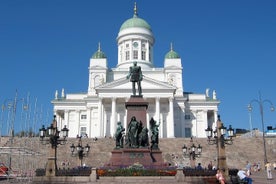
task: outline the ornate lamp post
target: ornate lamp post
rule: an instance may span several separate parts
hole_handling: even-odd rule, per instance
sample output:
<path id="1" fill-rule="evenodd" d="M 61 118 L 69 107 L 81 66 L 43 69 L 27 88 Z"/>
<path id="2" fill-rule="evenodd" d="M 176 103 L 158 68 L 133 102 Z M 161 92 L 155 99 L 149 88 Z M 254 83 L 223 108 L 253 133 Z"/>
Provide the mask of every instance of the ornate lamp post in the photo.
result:
<path id="1" fill-rule="evenodd" d="M 84 157 L 88 156 L 88 154 L 90 150 L 90 146 L 87 144 L 84 148 L 82 145 L 82 139 L 81 139 L 82 137 L 81 136 L 77 136 L 78 140 L 78 144 L 76 147 L 73 143 L 70 147 L 72 155 L 73 156 L 78 156 L 78 157 L 80 161 L 80 165 L 81 167 L 83 165 L 83 161 L 82 163 Z"/>
<path id="2" fill-rule="evenodd" d="M 54 118 L 52 123 L 51 126 L 46 129 L 43 124 L 42 129 L 39 129 L 40 135 L 40 140 L 43 145 L 50 144 L 51 146 L 49 151 L 49 155 L 47 164 L 46 169 L 46 176 L 54 176 L 56 175 L 57 165 L 57 147 L 60 143 L 60 145 L 64 145 L 65 144 L 67 140 L 65 139 L 68 137 L 68 133 L 69 129 L 67 129 L 65 125 L 61 131 L 58 130 L 57 125 L 56 117 L 54 114 Z"/>
<path id="3" fill-rule="evenodd" d="M 259 92 L 259 100 L 254 99 L 252 100 L 251 101 L 248 106 L 248 110 L 251 112 L 253 110 L 252 103 L 254 102 L 258 103 L 260 110 L 261 119 L 262 127 L 263 134 L 262 135 L 263 142 L 264 156 L 264 164 L 266 164 L 268 160 L 267 161 L 266 145 L 265 135 L 264 128 L 264 117 L 263 108 L 263 104 L 266 102 L 270 104 L 270 109 L 272 113 L 275 109 L 271 101 L 266 99 L 264 100 L 262 100 L 261 95 Z"/>
<path id="4" fill-rule="evenodd" d="M 184 157 L 190 158 L 190 161 L 191 167 L 195 167 L 195 161 L 196 157 L 200 157 L 201 155 L 202 150 L 202 146 L 200 144 L 196 147 L 193 143 L 188 149 L 184 143 L 184 147 L 183 145 L 182 149 Z"/>
<path id="5" fill-rule="evenodd" d="M 234 136 L 234 130 L 230 124 L 229 129 L 227 129 L 228 135 L 228 137 L 226 137 L 226 128 L 221 121 L 220 117 L 218 114 L 218 119 L 216 123 L 216 128 L 213 132 L 212 128 L 208 127 L 205 131 L 208 138 L 208 144 L 211 145 L 216 145 L 217 147 L 217 157 L 218 163 L 217 167 L 222 170 L 224 170 L 226 176 L 228 176 L 228 170 L 226 161 L 225 144 L 231 145 L 232 143 L 233 145 L 233 141 L 232 137 Z"/>

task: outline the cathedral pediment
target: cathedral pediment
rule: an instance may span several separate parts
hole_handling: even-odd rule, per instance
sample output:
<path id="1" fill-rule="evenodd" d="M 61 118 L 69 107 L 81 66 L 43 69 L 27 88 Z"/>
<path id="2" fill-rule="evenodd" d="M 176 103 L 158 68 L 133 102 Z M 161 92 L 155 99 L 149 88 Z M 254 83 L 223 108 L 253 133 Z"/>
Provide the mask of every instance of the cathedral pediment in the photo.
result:
<path id="1" fill-rule="evenodd" d="M 131 93 L 132 91 L 132 82 L 129 81 L 129 80 L 124 77 L 125 78 L 121 78 L 108 83 L 106 83 L 100 86 L 96 87 L 96 90 L 98 94 L 103 93 Z M 163 82 L 144 76 L 142 82 L 141 80 L 141 85 L 143 93 L 143 94 L 148 93 L 174 93 L 176 89 L 177 88 L 167 83 Z M 137 84 L 136 87 L 137 89 Z"/>

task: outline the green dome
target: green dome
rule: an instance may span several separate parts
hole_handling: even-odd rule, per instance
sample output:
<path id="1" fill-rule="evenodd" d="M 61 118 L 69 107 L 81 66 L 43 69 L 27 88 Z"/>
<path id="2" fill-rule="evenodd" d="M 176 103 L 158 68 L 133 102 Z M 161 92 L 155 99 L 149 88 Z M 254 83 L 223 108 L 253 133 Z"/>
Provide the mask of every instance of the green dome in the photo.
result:
<path id="1" fill-rule="evenodd" d="M 145 20 L 140 18 L 136 15 L 134 15 L 133 18 L 131 18 L 125 21 L 122 25 L 120 29 L 120 31 L 121 31 L 128 28 L 137 27 L 145 28 L 151 31 L 151 27 Z"/>
<path id="2" fill-rule="evenodd" d="M 98 48 L 98 49 L 92 56 L 93 59 L 97 59 L 106 58 L 106 57 L 103 51 L 101 51 L 100 42 Z"/>
<path id="3" fill-rule="evenodd" d="M 93 54 L 92 58 L 95 59 L 107 58 L 106 57 L 105 55 L 104 52 L 100 51 L 97 51 Z"/>
<path id="4" fill-rule="evenodd" d="M 166 54 L 165 58 L 167 59 L 171 59 L 180 58 L 180 57 L 177 52 L 176 52 L 172 50 L 171 50 Z"/>

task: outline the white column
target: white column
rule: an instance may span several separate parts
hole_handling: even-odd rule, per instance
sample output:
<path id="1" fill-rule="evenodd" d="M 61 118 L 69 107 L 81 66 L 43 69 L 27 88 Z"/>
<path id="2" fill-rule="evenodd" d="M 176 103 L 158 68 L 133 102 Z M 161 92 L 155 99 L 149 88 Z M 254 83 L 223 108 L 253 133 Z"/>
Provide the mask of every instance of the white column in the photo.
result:
<path id="1" fill-rule="evenodd" d="M 164 138 L 164 127 L 163 129 L 164 125 L 164 119 L 163 114 L 160 114 L 160 120 L 159 133 L 160 138 Z"/>
<path id="2" fill-rule="evenodd" d="M 76 117 L 77 129 L 77 133 L 80 137 L 80 110 L 76 110 Z M 75 136 L 76 136 L 76 135 L 75 134 Z"/>
<path id="3" fill-rule="evenodd" d="M 98 107 L 98 126 L 96 130 L 94 130 L 99 132 L 99 136 L 104 136 L 104 128 L 103 128 L 104 126 L 102 120 L 103 120 L 102 109 L 102 105 L 103 107 L 102 102 L 102 98 L 99 98 Z M 97 133 L 96 134 L 97 136 Z"/>
<path id="4" fill-rule="evenodd" d="M 107 129 L 109 122 L 109 121 L 107 117 L 107 115 L 108 114 L 104 113 L 104 118 L 103 118 L 105 122 L 104 125 L 103 129 L 105 130 L 103 130 L 104 134 L 103 136 L 109 136 L 109 132 L 108 134 Z"/>
<path id="5" fill-rule="evenodd" d="M 203 122 L 201 124 L 203 125 L 200 126 L 200 130 L 199 135 L 200 133 L 199 137 L 206 137 L 205 129 L 209 128 L 208 127 L 208 117 L 207 115 L 208 111 L 207 110 L 203 110 L 202 112 L 202 116 Z M 206 122 L 207 122 L 207 123 L 203 123 Z"/>
<path id="6" fill-rule="evenodd" d="M 185 107 L 181 108 L 181 120 L 180 118 L 181 124 L 181 137 L 185 137 Z"/>
<path id="7" fill-rule="evenodd" d="M 57 127 L 57 128 L 61 130 L 62 128 L 62 119 L 60 115 L 56 115 Z"/>
<path id="8" fill-rule="evenodd" d="M 198 137 L 198 128 L 199 130 L 198 120 L 197 116 L 198 112 L 197 110 L 192 110 L 192 113 L 194 118 L 192 120 L 192 136 L 194 137 Z"/>
<path id="9" fill-rule="evenodd" d="M 156 108 L 155 114 L 155 118 L 154 118 L 159 125 L 160 123 L 159 128 L 159 136 L 160 138 L 164 135 L 160 132 L 162 132 L 162 127 L 161 129 L 162 125 L 160 117 L 160 97 L 156 97 L 155 100 L 155 110 Z"/>
<path id="10" fill-rule="evenodd" d="M 150 48 L 149 42 L 147 42 L 147 44 L 146 44 L 146 60 L 149 61 L 149 56 L 151 54 L 151 50 L 149 48 Z M 151 56 L 152 57 L 152 56 Z M 153 58 L 152 59 L 153 59 Z"/>
<path id="11" fill-rule="evenodd" d="M 69 129 L 69 122 L 70 124 L 69 119 L 69 110 L 65 110 L 64 113 L 64 120 L 62 121 L 64 121 L 60 128 L 63 128 L 65 124 L 67 126 L 65 127 Z"/>
<path id="12" fill-rule="evenodd" d="M 116 98 L 112 98 L 112 104 L 111 115 L 110 126 L 111 136 L 113 137 L 115 133 L 116 118 Z"/>
<path id="13" fill-rule="evenodd" d="M 160 97 L 156 97 L 155 100 L 155 104 L 156 108 L 155 117 L 156 122 L 159 123 L 160 121 Z"/>
<path id="14" fill-rule="evenodd" d="M 56 110 L 55 109 L 54 114 L 56 117 L 57 122 L 57 126 L 60 130 L 60 124 L 59 124 L 61 117 L 59 114 L 59 112 L 58 114 Z M 53 119 L 53 116 L 50 120 L 51 123 Z M 47 121 L 47 123 L 48 123 L 48 122 Z"/>
<path id="15" fill-rule="evenodd" d="M 173 101 L 174 103 L 173 99 L 174 101 L 173 97 L 170 97 L 169 100 L 169 122 L 167 122 L 167 137 L 170 138 L 174 138 L 174 116 Z"/>
<path id="16" fill-rule="evenodd" d="M 91 136 L 91 113 L 92 107 L 87 107 L 87 132 L 86 132 L 88 137 L 90 138 Z"/>
<path id="17" fill-rule="evenodd" d="M 214 121 L 212 123 L 212 129 L 215 130 L 217 125 L 216 125 L 218 113 L 217 111 L 214 111 Z"/>

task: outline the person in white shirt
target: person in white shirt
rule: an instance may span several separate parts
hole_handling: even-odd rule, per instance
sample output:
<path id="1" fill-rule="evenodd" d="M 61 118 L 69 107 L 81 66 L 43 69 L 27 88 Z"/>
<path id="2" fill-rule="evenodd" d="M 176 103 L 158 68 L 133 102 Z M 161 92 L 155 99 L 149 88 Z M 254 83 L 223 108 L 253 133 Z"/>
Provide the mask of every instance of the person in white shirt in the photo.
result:
<path id="1" fill-rule="evenodd" d="M 243 169 L 240 169 L 237 174 L 240 179 L 248 182 L 248 184 L 252 184 L 252 178 L 249 177 Z"/>

